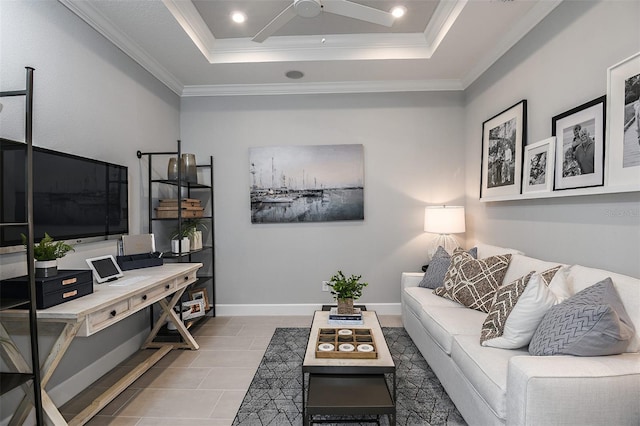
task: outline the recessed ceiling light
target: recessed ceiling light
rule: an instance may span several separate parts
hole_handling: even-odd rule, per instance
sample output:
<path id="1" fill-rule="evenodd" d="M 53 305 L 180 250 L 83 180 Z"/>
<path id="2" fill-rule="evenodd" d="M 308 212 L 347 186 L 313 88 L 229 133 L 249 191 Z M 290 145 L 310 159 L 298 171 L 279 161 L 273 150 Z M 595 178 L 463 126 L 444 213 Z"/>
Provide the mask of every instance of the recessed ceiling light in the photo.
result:
<path id="1" fill-rule="evenodd" d="M 233 12 L 231 16 L 232 20 L 237 23 L 242 23 L 246 21 L 246 16 L 244 13 L 235 11 L 237 12 Z"/>
<path id="2" fill-rule="evenodd" d="M 299 79 L 303 77 L 304 75 L 304 73 L 300 71 L 296 70 L 292 70 L 285 73 L 286 77 L 290 78 L 291 79 Z"/>
<path id="3" fill-rule="evenodd" d="M 391 14 L 396 18 L 400 18 L 405 15 L 407 11 L 406 7 L 402 6 L 396 6 L 391 9 Z"/>

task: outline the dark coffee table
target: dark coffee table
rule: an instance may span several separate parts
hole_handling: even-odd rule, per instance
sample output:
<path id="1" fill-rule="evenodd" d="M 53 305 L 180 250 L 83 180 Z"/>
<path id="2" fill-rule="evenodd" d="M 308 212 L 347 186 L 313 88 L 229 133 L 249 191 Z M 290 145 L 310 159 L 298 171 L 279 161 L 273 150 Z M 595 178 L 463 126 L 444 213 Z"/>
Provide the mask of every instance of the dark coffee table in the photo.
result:
<path id="1" fill-rule="evenodd" d="M 342 327 L 352 329 L 362 328 L 371 330 L 378 355 L 376 359 L 316 358 L 316 341 L 320 328 L 341 328 L 334 325 L 328 325 L 329 312 L 316 310 L 302 367 L 303 379 L 303 417 L 304 425 L 323 422 L 340 422 L 334 416 L 356 415 L 375 415 L 377 419 L 382 415 L 388 415 L 390 424 L 395 426 L 396 405 L 396 372 L 394 363 L 385 341 L 376 313 L 372 311 L 363 312 L 364 325 L 358 326 L 351 325 Z M 323 421 L 314 421 L 315 415 L 325 415 L 332 416 L 331 420 Z M 389 386 L 386 375 L 391 375 L 392 386 Z M 308 385 L 305 390 L 305 377 L 308 373 Z"/>

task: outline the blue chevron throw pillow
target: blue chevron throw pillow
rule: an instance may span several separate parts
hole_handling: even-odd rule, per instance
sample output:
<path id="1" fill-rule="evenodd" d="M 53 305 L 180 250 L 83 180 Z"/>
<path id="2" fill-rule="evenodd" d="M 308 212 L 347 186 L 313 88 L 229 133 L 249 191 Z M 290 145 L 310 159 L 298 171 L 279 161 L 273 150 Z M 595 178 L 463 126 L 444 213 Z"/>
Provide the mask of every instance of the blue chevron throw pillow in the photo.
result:
<path id="1" fill-rule="evenodd" d="M 625 352 L 635 332 L 633 324 L 623 305 L 611 278 L 607 278 L 583 290 L 561 303 L 552 307 L 545 315 L 542 321 L 536 330 L 529 346 L 529 354 L 540 356 L 556 355 L 596 356 L 617 354 Z"/>

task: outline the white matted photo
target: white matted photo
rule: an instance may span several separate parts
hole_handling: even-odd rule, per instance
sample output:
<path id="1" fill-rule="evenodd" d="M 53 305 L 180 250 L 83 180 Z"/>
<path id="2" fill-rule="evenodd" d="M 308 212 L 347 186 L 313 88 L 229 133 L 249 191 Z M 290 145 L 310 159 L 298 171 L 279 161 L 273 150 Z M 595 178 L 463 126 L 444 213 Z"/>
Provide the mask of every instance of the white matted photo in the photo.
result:
<path id="1" fill-rule="evenodd" d="M 527 101 L 523 100 L 483 123 L 482 154 L 481 185 L 480 199 L 521 194 L 523 147 L 526 143 L 527 115 Z"/>
<path id="2" fill-rule="evenodd" d="M 553 190 L 554 157 L 556 138 L 553 137 L 525 146 L 524 159 L 523 186 L 523 193 L 528 193 L 549 192 Z"/>
<path id="3" fill-rule="evenodd" d="M 554 190 L 559 190 L 600 186 L 604 185 L 604 162 L 605 112 L 606 96 L 602 96 L 556 116 L 552 117 L 552 135 L 556 137 L 554 185 Z"/>
<path id="4" fill-rule="evenodd" d="M 640 190 L 640 52 L 607 69 L 608 71 L 608 86 L 607 91 L 608 103 L 607 168 L 607 186 L 634 186 Z"/>
<path id="5" fill-rule="evenodd" d="M 196 300 L 192 300 L 186 301 L 182 303 L 183 309 L 182 319 L 186 320 L 203 316 L 205 315 L 204 299 L 198 299 Z M 189 310 L 184 309 L 189 307 Z"/>

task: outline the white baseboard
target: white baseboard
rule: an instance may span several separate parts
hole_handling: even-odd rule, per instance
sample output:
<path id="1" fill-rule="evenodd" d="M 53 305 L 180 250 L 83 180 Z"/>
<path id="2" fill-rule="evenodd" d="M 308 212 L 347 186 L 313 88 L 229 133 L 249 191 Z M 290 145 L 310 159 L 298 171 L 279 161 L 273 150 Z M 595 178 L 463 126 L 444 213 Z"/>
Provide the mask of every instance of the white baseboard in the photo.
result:
<path id="1" fill-rule="evenodd" d="M 301 315 L 312 315 L 314 311 L 321 309 L 322 304 L 216 304 L 216 316 L 275 316 L 280 315 L 284 316 Z M 400 303 L 362 303 L 370 310 L 376 311 L 380 315 L 400 315 L 401 312 Z"/>

